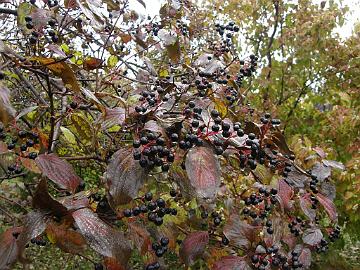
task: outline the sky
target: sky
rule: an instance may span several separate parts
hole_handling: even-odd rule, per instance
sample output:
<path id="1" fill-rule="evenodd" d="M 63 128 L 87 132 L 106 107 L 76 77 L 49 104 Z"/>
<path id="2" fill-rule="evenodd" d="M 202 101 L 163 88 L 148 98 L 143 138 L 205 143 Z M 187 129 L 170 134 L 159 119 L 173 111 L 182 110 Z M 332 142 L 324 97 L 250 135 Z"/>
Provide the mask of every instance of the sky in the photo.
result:
<path id="1" fill-rule="evenodd" d="M 348 6 L 351 12 L 346 16 L 344 25 L 334 31 L 337 33 L 344 39 L 348 38 L 352 34 L 355 24 L 360 22 L 360 0 L 334 0 L 337 2 L 341 2 L 341 6 Z M 143 0 L 146 5 L 146 9 L 136 0 L 130 0 L 130 7 L 135 10 L 139 13 L 145 16 L 149 15 L 152 16 L 157 15 L 162 4 L 167 1 L 163 0 Z M 319 4 L 324 0 L 312 0 L 315 4 Z"/>

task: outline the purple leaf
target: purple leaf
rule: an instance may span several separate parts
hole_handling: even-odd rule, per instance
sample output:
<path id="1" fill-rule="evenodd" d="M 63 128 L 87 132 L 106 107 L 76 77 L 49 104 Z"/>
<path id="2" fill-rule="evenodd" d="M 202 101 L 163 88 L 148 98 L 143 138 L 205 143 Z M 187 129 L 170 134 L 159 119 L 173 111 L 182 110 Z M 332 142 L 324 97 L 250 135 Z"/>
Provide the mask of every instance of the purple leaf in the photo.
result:
<path id="1" fill-rule="evenodd" d="M 291 168 L 293 169 L 289 172 L 287 177 L 286 178 L 286 182 L 292 187 L 299 188 L 303 188 L 305 187 L 305 183 L 310 179 L 304 173 L 295 168 Z"/>
<path id="2" fill-rule="evenodd" d="M 323 164 L 328 167 L 335 168 L 333 169 L 345 170 L 345 167 L 343 163 L 332 160 L 322 160 Z"/>
<path id="3" fill-rule="evenodd" d="M 331 168 L 323 165 L 322 163 L 318 162 L 317 161 L 311 170 L 311 173 L 315 175 L 320 182 L 324 181 L 326 178 L 330 177 L 331 173 Z"/>
<path id="4" fill-rule="evenodd" d="M 124 148 L 119 150 L 113 155 L 111 160 L 107 168 L 105 176 L 107 182 L 108 190 L 109 201 L 111 205 L 115 207 L 119 205 L 128 203 L 137 196 L 138 192 L 142 185 L 145 179 L 146 175 L 142 167 L 140 166 L 138 161 L 134 160 L 131 148 Z"/>
<path id="5" fill-rule="evenodd" d="M 320 242 L 323 237 L 323 235 L 320 229 L 314 228 L 310 229 L 305 230 L 302 236 L 302 239 L 304 243 L 309 245 L 311 246 L 315 246 L 320 243 Z"/>
<path id="6" fill-rule="evenodd" d="M 103 129 L 107 129 L 115 125 L 121 125 L 124 123 L 125 119 L 125 109 L 121 107 L 117 107 L 112 109 L 110 108 L 106 108 L 105 110 L 105 114 L 103 120 L 104 120 L 101 125 L 102 130 Z"/>
<path id="7" fill-rule="evenodd" d="M 84 208 L 76 211 L 72 213 L 76 225 L 83 236 L 92 249 L 104 256 L 108 257 L 112 257 L 116 258 L 118 262 L 123 263 L 121 264 L 126 265 L 130 255 L 130 245 L 128 241 L 122 232 L 116 230 L 105 223 L 93 212 L 89 208 Z"/>
<path id="8" fill-rule="evenodd" d="M 334 203 L 328 198 L 323 195 L 319 193 L 319 194 L 316 195 L 318 200 L 322 205 L 328 214 L 329 218 L 333 221 L 336 221 L 338 216 L 337 213 Z"/>
<path id="9" fill-rule="evenodd" d="M 187 265 L 192 265 L 196 260 L 202 256 L 209 241 L 209 236 L 207 231 L 197 231 L 199 232 L 195 232 L 188 234 L 182 243 L 180 250 L 180 256 L 183 262 Z"/>
<path id="10" fill-rule="evenodd" d="M 311 263 L 311 250 L 308 248 L 303 248 L 299 256 L 299 261 L 303 264 L 303 268 L 308 269 L 310 267 Z"/>
<path id="11" fill-rule="evenodd" d="M 25 249 L 25 245 L 21 247 L 18 244 L 18 235 L 22 233 L 23 229 L 23 227 L 14 227 L 8 229 L 0 235 L 0 269 L 5 270 L 10 269 L 13 265 L 18 259 L 24 249 Z M 16 237 L 13 236 L 15 235 Z"/>
<path id="12" fill-rule="evenodd" d="M 251 242 L 255 240 L 255 238 L 257 231 L 257 227 L 252 226 L 245 222 L 241 220 L 240 219 L 238 215 L 232 214 L 234 215 L 231 215 L 228 221 L 223 230 L 223 232 L 226 237 L 230 242 L 232 244 L 240 248 L 247 248 L 250 246 Z"/>
<path id="13" fill-rule="evenodd" d="M 311 220 L 315 220 L 316 214 L 316 210 L 311 208 L 312 203 L 307 194 L 303 194 L 305 195 L 300 196 L 299 200 L 300 202 L 300 206 L 305 215 Z"/>
<path id="14" fill-rule="evenodd" d="M 252 269 L 249 265 L 243 258 L 236 256 L 224 256 L 226 257 L 222 257 L 221 259 L 214 263 L 212 270 L 230 270 L 228 269 L 235 270 L 250 270 Z"/>
<path id="15" fill-rule="evenodd" d="M 42 154 L 37 157 L 35 161 L 42 174 L 47 177 L 60 187 L 60 188 L 68 190 L 74 193 L 81 181 L 81 178 L 77 176 L 72 166 L 66 161 L 60 158 L 55 154 Z"/>
<path id="16" fill-rule="evenodd" d="M 214 154 L 211 148 L 207 147 L 197 147 L 190 149 L 186 156 L 185 165 L 187 174 L 189 178 L 191 185 L 195 190 L 200 198 L 213 198 L 216 194 L 219 187 L 221 172 L 219 162 L 217 158 Z"/>
<path id="17" fill-rule="evenodd" d="M 292 207 L 291 199 L 293 196 L 294 192 L 292 188 L 282 179 L 281 178 L 278 182 L 278 192 L 280 200 L 281 207 L 285 209 L 286 210 L 290 210 Z"/>

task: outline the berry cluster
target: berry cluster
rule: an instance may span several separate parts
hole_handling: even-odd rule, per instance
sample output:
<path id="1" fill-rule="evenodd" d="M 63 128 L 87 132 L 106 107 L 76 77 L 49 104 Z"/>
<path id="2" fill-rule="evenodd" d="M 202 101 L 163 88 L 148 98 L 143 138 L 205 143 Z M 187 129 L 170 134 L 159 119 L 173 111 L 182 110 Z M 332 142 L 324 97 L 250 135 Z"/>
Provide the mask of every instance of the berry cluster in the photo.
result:
<path id="1" fill-rule="evenodd" d="M 219 213 L 215 211 L 211 213 L 212 222 L 213 226 L 217 227 L 218 226 L 221 224 L 222 220 L 222 219 Z M 202 219 L 208 219 L 209 215 L 207 211 L 204 209 L 202 209 L 201 216 Z"/>
<path id="2" fill-rule="evenodd" d="M 156 270 L 160 269 L 160 265 L 159 262 L 156 262 L 149 264 L 146 266 L 146 270 Z"/>
<path id="3" fill-rule="evenodd" d="M 334 230 L 333 229 L 329 235 L 329 238 L 331 242 L 333 242 L 337 239 L 339 239 L 341 230 L 340 231 L 340 227 L 336 226 Z"/>
<path id="4" fill-rule="evenodd" d="M 159 242 L 159 243 L 154 242 L 152 245 L 152 248 L 155 253 L 157 257 L 161 257 L 166 253 L 168 249 L 167 247 L 169 243 L 169 239 L 166 237 L 162 237 Z"/>
<path id="5" fill-rule="evenodd" d="M 161 136 L 157 137 L 154 133 L 148 132 L 138 140 L 134 140 L 133 143 L 134 150 L 133 155 L 134 159 L 139 161 L 140 166 L 144 168 L 152 169 L 155 167 L 161 167 L 162 171 L 164 172 L 168 171 L 170 167 L 169 163 L 173 162 L 175 158 L 173 153 L 166 146 L 166 141 Z"/>
<path id="6" fill-rule="evenodd" d="M 258 218 L 263 219 L 267 217 L 269 213 L 272 209 L 271 205 L 276 204 L 277 200 L 275 196 L 277 193 L 277 189 L 273 188 L 269 191 L 264 188 L 265 187 L 260 187 L 257 193 L 252 193 L 250 196 L 245 198 L 244 201 L 246 206 L 243 210 L 243 214 L 250 217 L 254 219 Z M 272 222 L 269 220 L 266 221 L 267 233 L 272 234 L 273 233 Z"/>
<path id="7" fill-rule="evenodd" d="M 176 21 L 176 25 L 178 29 L 180 29 L 181 32 L 183 36 L 187 36 L 189 35 L 188 26 L 184 23 L 179 20 L 179 19 Z"/>
<path id="8" fill-rule="evenodd" d="M 288 226 L 290 230 L 291 233 L 295 235 L 293 236 L 299 236 L 302 231 L 302 228 L 306 227 L 306 221 L 303 221 L 300 217 L 296 217 L 292 222 L 288 224 Z"/>
<path id="9" fill-rule="evenodd" d="M 39 246 L 45 246 L 46 244 L 46 242 L 43 238 L 39 237 L 35 237 L 37 238 L 32 238 L 30 242 L 33 244 L 35 244 Z"/>
<path id="10" fill-rule="evenodd" d="M 59 41 L 59 37 L 58 36 L 54 30 L 55 24 L 56 26 L 56 22 L 53 18 L 48 21 L 48 25 L 52 28 L 47 31 L 50 38 L 53 43 L 57 43 Z M 39 33 L 35 31 L 32 31 L 29 40 L 30 44 L 34 44 L 33 45 L 37 43 L 39 37 Z M 25 17 L 26 27 L 26 28 L 30 30 L 34 28 L 33 19 L 32 17 L 28 15 L 28 16 Z M 49 4 L 50 6 L 50 2 L 51 2 L 50 0 Z"/>
<path id="11" fill-rule="evenodd" d="M 168 208 L 167 209 L 165 200 L 161 198 L 159 198 L 155 201 L 153 200 L 153 196 L 151 192 L 147 192 L 144 197 L 143 200 L 148 202 L 147 204 L 143 204 L 139 206 L 137 206 L 132 209 L 125 209 L 123 212 L 124 217 L 126 217 L 139 216 L 142 212 L 143 214 L 148 213 L 148 220 L 152 222 L 156 225 L 159 226 L 163 224 L 163 217 L 168 214 L 169 215 L 177 215 L 177 210 L 174 208 Z"/>

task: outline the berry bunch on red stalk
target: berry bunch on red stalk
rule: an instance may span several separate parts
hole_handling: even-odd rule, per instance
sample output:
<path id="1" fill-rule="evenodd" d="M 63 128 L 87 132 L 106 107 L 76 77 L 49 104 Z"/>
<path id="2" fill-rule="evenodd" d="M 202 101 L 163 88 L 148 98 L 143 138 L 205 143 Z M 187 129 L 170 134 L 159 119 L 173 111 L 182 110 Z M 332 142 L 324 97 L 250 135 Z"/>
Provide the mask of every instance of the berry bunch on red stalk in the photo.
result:
<path id="1" fill-rule="evenodd" d="M 84 70 L 76 71 L 67 61 L 74 56 L 67 54 L 64 61 L 43 55 L 39 47 L 49 42 L 58 43 L 64 36 L 59 35 L 63 23 L 57 15 L 59 2 L 53 0 L 46 9 L 32 8 L 24 18 L 29 45 L 36 55 L 19 61 L 11 50 L 0 50 L 6 60 L 16 62 L 21 71 L 32 72 L 50 88 L 37 101 L 45 113 L 30 120 L 21 121 L 27 114 L 14 113 L 10 92 L 7 88 L 8 72 L 0 72 L 3 109 L 0 130 L 0 154 L 9 156 L 11 161 L 0 181 L 9 181 L 18 177 L 31 177 L 34 187 L 25 183 L 32 199 L 31 211 L 25 215 L 21 226 L 10 228 L 0 236 L 0 269 L 8 269 L 17 261 L 28 263 L 25 259 L 26 249 L 30 244 L 45 245 L 50 241 L 66 252 L 82 256 L 87 246 L 103 257 L 101 262 L 93 261 L 95 269 L 131 269 L 131 255 L 141 254 L 145 270 L 167 269 L 170 258 L 180 267 L 205 268 L 217 270 L 236 269 L 309 269 L 317 253 L 325 252 L 340 235 L 331 180 L 331 170 L 337 163 L 319 158 L 313 167 L 306 171 L 288 146 L 281 130 L 283 124 L 273 113 L 257 111 L 245 95 L 246 91 L 243 86 L 256 72 L 260 59 L 252 53 L 240 60 L 234 44 L 240 28 L 233 22 L 217 23 L 211 40 L 197 48 L 191 60 L 183 52 L 192 49 L 192 40 L 196 34 L 189 24 L 173 15 L 189 11 L 186 5 L 178 8 L 167 6 L 160 22 L 143 22 L 149 31 L 142 40 L 139 33 L 126 36 L 114 25 L 107 26 L 105 33 L 115 47 L 114 31 L 122 36 L 122 49 L 131 49 L 132 44 L 148 48 L 157 43 L 157 49 L 148 53 L 159 53 L 169 64 L 166 74 L 156 72 L 155 66 L 163 68 L 163 62 L 143 57 L 143 65 L 136 65 L 138 75 L 135 79 L 117 67 L 106 66 L 103 61 L 87 60 Z M 76 173 L 73 166 L 78 167 L 82 157 L 63 155 L 60 131 L 75 133 L 74 138 L 90 136 L 89 145 L 79 144 L 81 151 L 89 154 L 83 158 L 98 164 L 103 176 L 97 190 L 90 188 Z M 38 13 L 50 9 L 53 17 L 47 22 L 51 29 L 45 33 L 34 14 L 33 9 Z M 53 77 L 59 77 L 65 85 L 53 92 Z M 86 22 L 76 19 L 67 22 L 67 27 L 78 28 Z M 125 81 L 129 87 L 118 87 L 118 81 Z M 96 131 L 88 136 L 87 125 Z M 85 89 L 96 86 L 100 90 L 96 92 Z M 109 129 L 115 126 L 119 128 L 115 132 Z M 65 108 L 55 110 L 60 104 Z"/>

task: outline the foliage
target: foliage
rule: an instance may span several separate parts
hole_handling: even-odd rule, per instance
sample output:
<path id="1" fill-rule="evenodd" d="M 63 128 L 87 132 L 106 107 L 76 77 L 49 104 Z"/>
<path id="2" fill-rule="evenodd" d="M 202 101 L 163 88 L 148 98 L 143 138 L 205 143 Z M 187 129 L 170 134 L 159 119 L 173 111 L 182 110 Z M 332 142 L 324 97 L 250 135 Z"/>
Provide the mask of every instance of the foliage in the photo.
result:
<path id="1" fill-rule="evenodd" d="M 346 11 L 333 3 L 317 6 L 306 0 L 296 4 L 284 1 L 205 1 L 201 7 L 189 1 L 169 1 L 161 7 L 159 18 L 143 18 L 129 8 L 127 1 L 52 1 L 15 2 L 0 9 L 0 20 L 5 30 L 0 41 L 0 131 L 1 199 L 5 201 L 0 206 L 6 228 L 0 237 L 0 269 L 10 269 L 18 262 L 27 267 L 34 256 L 34 246 L 55 246 L 62 251 L 92 263 L 96 269 L 164 268 L 217 269 L 308 269 L 324 259 L 320 254 L 345 246 L 342 230 L 349 239 L 358 237 L 349 234 L 358 225 L 359 163 L 359 126 L 358 37 L 354 36 L 343 42 L 332 33 Z M 288 146 L 285 134 L 293 139 Z M 145 1 L 137 1 L 146 8 Z"/>

